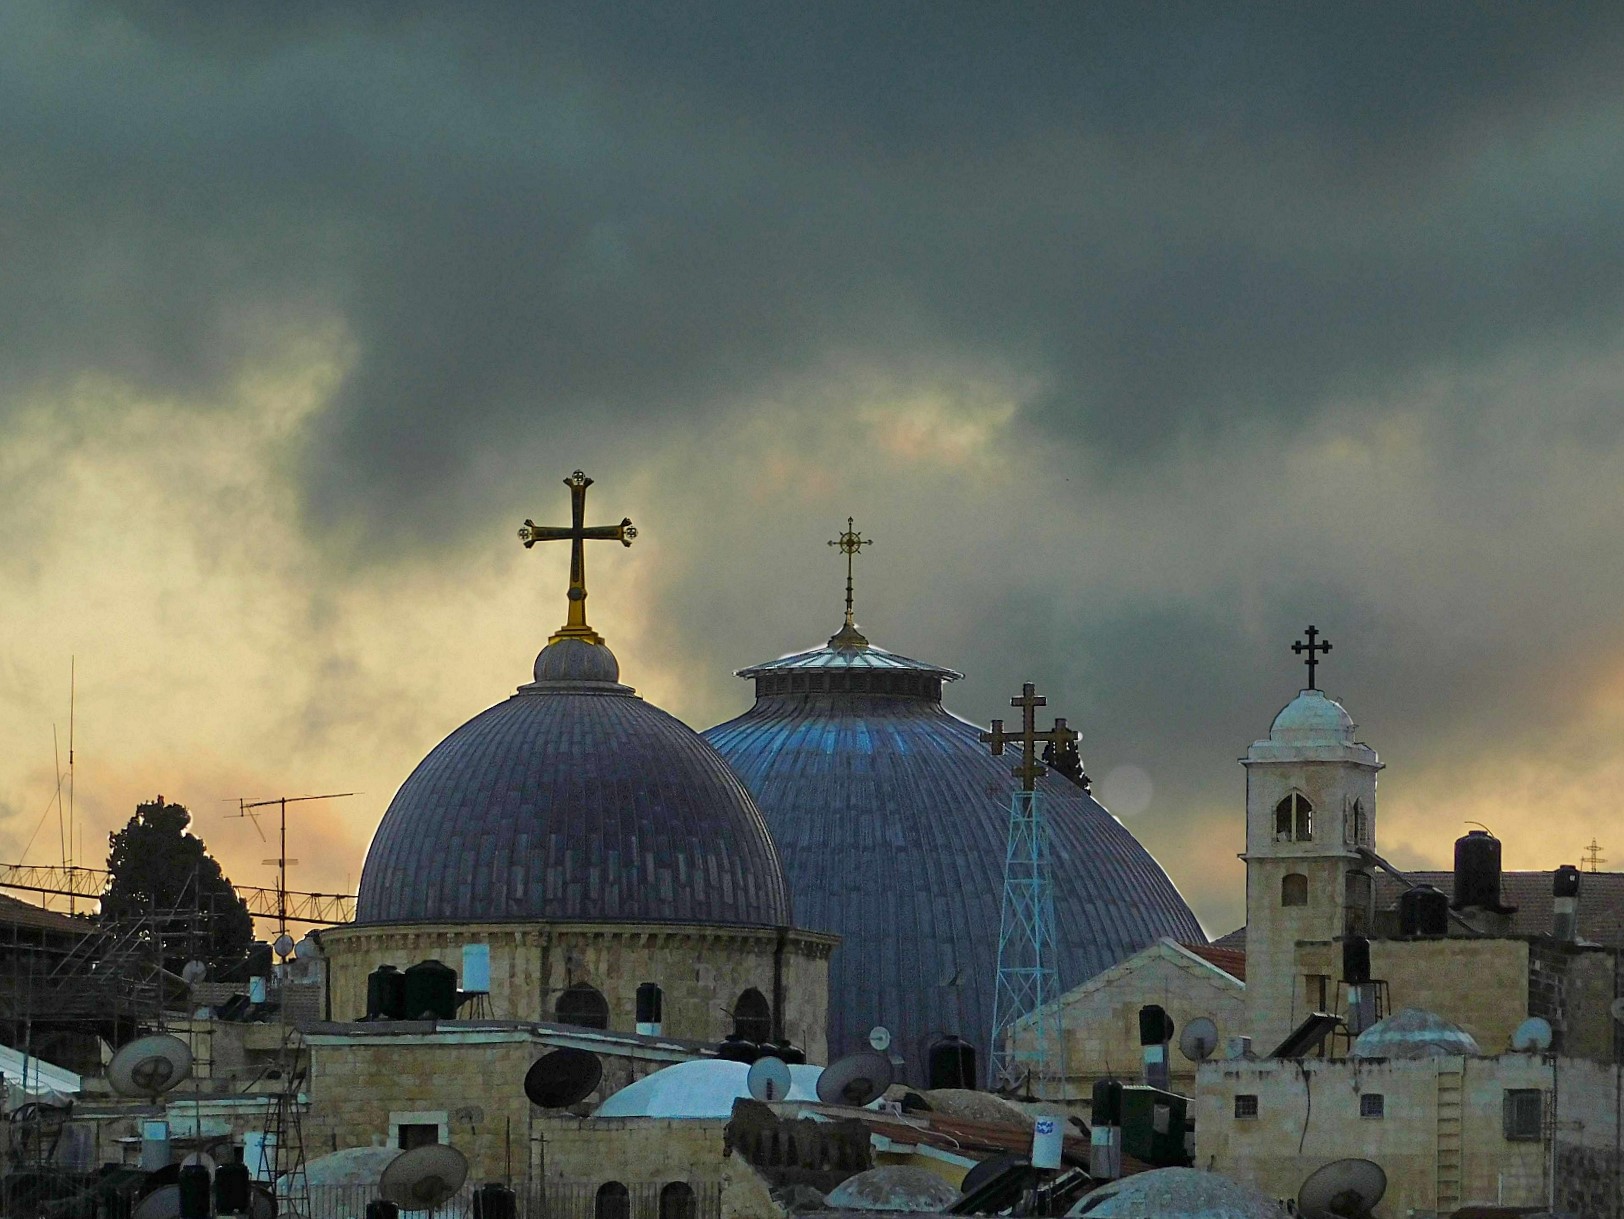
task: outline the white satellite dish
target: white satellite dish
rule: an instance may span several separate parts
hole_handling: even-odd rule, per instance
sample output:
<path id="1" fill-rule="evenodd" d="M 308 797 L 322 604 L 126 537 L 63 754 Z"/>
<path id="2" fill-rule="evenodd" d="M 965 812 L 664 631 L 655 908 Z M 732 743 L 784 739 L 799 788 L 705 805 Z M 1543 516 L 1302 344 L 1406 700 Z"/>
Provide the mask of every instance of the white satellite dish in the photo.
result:
<path id="1" fill-rule="evenodd" d="M 194 986 L 207 978 L 207 967 L 204 962 L 197 960 L 191 960 L 186 963 L 181 972 L 181 979 L 190 986 Z"/>
<path id="2" fill-rule="evenodd" d="M 747 1087 L 752 1098 L 764 1102 L 773 1102 L 783 1100 L 791 1088 L 791 1073 L 787 1064 L 777 1057 L 764 1056 L 751 1065 L 747 1077 Z"/>
<path id="3" fill-rule="evenodd" d="M 1218 1030 L 1214 1021 L 1207 1017 L 1199 1017 L 1188 1022 L 1180 1036 L 1180 1052 L 1190 1061 L 1198 1063 L 1203 1062 L 1215 1052 L 1219 1044 Z"/>
<path id="4" fill-rule="evenodd" d="M 1550 1023 L 1542 1017 L 1533 1016 L 1522 1022 L 1512 1034 L 1511 1045 L 1514 1051 L 1529 1053 L 1540 1053 L 1550 1048 L 1553 1038 L 1553 1032 Z"/>
<path id="5" fill-rule="evenodd" d="M 114 1055 L 107 1068 L 107 1079 L 113 1091 L 123 1096 L 153 1099 L 179 1084 L 189 1075 L 192 1064 L 192 1053 L 186 1042 L 167 1034 L 155 1034 L 127 1043 Z"/>
<path id="6" fill-rule="evenodd" d="M 1318 1169 L 1305 1180 L 1298 1196 L 1298 1213 L 1305 1219 L 1364 1219 L 1380 1201 L 1387 1188 L 1387 1175 L 1379 1165 L 1370 1160 L 1351 1158 L 1334 1161 Z"/>
<path id="7" fill-rule="evenodd" d="M 280 957 L 285 959 L 294 952 L 295 942 L 289 934 L 283 932 L 272 945 L 274 952 Z"/>
<path id="8" fill-rule="evenodd" d="M 466 1181 L 469 1167 L 466 1157 L 449 1144 L 429 1144 L 402 1153 L 388 1164 L 380 1177 L 379 1194 L 404 1210 L 431 1211 L 443 1205 L 456 1195 Z"/>
<path id="9" fill-rule="evenodd" d="M 894 1069 L 889 1058 L 879 1051 L 865 1051 L 845 1057 L 824 1068 L 817 1081 L 816 1090 L 819 1100 L 825 1104 L 863 1108 L 879 1098 L 894 1081 Z"/>
<path id="10" fill-rule="evenodd" d="M 877 1025 L 869 1031 L 868 1043 L 875 1052 L 883 1053 L 890 1047 L 892 1040 L 892 1033 L 884 1025 Z"/>

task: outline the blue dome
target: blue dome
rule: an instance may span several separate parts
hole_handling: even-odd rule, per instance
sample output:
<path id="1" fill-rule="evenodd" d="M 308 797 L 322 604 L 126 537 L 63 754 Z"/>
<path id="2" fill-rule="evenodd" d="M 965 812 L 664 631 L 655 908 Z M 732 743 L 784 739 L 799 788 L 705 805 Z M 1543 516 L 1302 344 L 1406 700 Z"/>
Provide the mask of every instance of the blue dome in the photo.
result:
<path id="1" fill-rule="evenodd" d="M 398 791 L 373 838 L 360 879 L 357 923 L 529 920 L 787 926 L 791 908 L 782 869 L 762 816 L 742 784 L 714 749 L 695 732 L 613 680 L 619 668 L 606 647 L 568 640 L 550 645 L 536 662 L 537 681 L 461 726 L 429 753 Z"/>
<path id="2" fill-rule="evenodd" d="M 1012 776 L 1010 756 L 994 757 L 978 739 L 979 728 L 947 712 L 940 703 L 941 684 L 959 674 L 866 645 L 847 646 L 840 635 L 830 645 L 739 672 L 757 682 L 754 708 L 704 734 L 750 788 L 776 841 L 801 925 L 843 936 L 831 960 L 829 1042 L 831 1057 L 859 1049 L 873 1024 L 886 1025 L 917 1082 L 929 1044 L 943 1032 L 957 1033 L 975 1044 L 983 1076 L 991 1026 Z M 1115 818 L 1071 781 L 1052 773 L 1040 781 L 1050 828 L 1061 988 L 1069 989 L 1164 936 L 1205 943 L 1199 923 L 1159 865 Z"/>

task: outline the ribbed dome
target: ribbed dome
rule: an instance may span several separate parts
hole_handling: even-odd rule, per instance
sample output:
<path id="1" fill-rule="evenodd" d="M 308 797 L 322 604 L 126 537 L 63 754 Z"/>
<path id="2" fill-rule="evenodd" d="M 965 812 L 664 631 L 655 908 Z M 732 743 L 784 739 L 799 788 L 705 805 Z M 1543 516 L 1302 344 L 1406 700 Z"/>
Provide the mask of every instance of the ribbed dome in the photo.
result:
<path id="1" fill-rule="evenodd" d="M 358 888 L 357 923 L 531 919 L 781 926 L 791 923 L 790 906 L 781 866 L 760 812 L 733 772 L 698 734 L 614 681 L 619 665 L 604 646 L 566 639 L 550 645 L 536 662 L 537 681 L 463 725 L 432 750 L 397 792 L 372 841 Z"/>
<path id="2" fill-rule="evenodd" d="M 924 1052 L 939 1033 L 956 1032 L 975 1044 L 984 1076 L 997 960 L 1003 870 L 1012 786 L 1011 756 L 993 757 L 978 739 L 978 728 L 944 710 L 939 700 L 941 682 L 958 676 L 954 671 L 872 648 L 827 647 L 740 671 L 756 680 L 757 701 L 750 711 L 705 733 L 754 794 L 778 845 L 801 925 L 842 935 L 831 962 L 829 1036 L 831 1057 L 858 1049 L 873 1024 L 888 1026 L 914 1080 L 922 1080 Z M 1078 787 L 1053 773 L 1041 781 L 1052 841 L 1060 986 L 1070 988 L 1164 936 L 1205 943 L 1199 923 L 1160 867 L 1123 826 Z"/>
<path id="3" fill-rule="evenodd" d="M 1446 1056 L 1479 1056 L 1482 1051 L 1474 1038 L 1458 1026 L 1434 1013 L 1408 1006 L 1368 1028 L 1355 1039 L 1350 1050 L 1350 1056 L 1356 1058 L 1394 1058 L 1407 1059 Z"/>
<path id="4" fill-rule="evenodd" d="M 1270 742 L 1291 745 L 1350 745 L 1354 743 L 1354 722 L 1341 704 L 1329 698 L 1319 689 L 1305 689 L 1290 703 L 1278 713 L 1271 726 L 1269 737 Z"/>

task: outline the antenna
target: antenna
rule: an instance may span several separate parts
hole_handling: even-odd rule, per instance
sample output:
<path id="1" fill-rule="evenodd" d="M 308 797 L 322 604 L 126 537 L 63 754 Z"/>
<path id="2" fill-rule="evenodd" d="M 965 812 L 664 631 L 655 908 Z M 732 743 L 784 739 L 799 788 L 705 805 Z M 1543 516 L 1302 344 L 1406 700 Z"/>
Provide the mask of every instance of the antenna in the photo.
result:
<path id="1" fill-rule="evenodd" d="M 1365 1219 L 1381 1199 L 1387 1189 L 1387 1174 L 1377 1163 L 1365 1159 L 1350 1158 L 1334 1161 L 1319 1168 L 1304 1181 L 1298 1195 L 1298 1213 L 1305 1219 Z"/>
<path id="2" fill-rule="evenodd" d="M 1599 864 L 1607 860 L 1599 855 L 1600 847 L 1597 839 L 1593 837 L 1584 857 L 1584 862 L 1587 866 L 1585 870 L 1594 873 L 1599 871 Z"/>
<path id="3" fill-rule="evenodd" d="M 1214 1021 L 1207 1017 L 1199 1017 L 1190 1021 L 1185 1027 L 1180 1037 L 1179 1047 L 1181 1052 L 1189 1061 L 1197 1063 L 1203 1062 L 1215 1052 L 1219 1043 L 1218 1029 Z"/>
<path id="4" fill-rule="evenodd" d="M 262 861 L 266 864 L 274 864 L 278 867 L 277 910 L 279 937 L 287 937 L 287 867 L 298 863 L 297 859 L 289 859 L 287 855 L 287 804 L 311 801 L 352 797 L 359 794 L 354 792 L 288 797 L 284 796 L 251 802 L 243 798 L 238 799 L 239 810 L 238 817 L 251 817 L 263 840 L 264 835 L 252 810 L 275 805 L 279 810 L 279 857 Z"/>

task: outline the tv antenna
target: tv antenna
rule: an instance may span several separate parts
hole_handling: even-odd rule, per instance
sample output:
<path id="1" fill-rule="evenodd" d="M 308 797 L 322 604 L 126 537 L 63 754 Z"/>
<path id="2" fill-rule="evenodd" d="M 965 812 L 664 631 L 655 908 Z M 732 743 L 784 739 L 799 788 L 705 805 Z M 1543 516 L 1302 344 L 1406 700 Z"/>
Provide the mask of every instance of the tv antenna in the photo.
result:
<path id="1" fill-rule="evenodd" d="M 239 811 L 236 816 L 250 818 L 263 841 L 266 837 L 256 814 L 256 810 L 274 806 L 279 809 L 279 853 L 277 858 L 264 860 L 265 865 L 274 864 L 278 867 L 277 899 L 278 937 L 287 937 L 287 867 L 298 864 L 298 860 L 287 858 L 287 804 L 350 797 L 360 794 L 355 792 L 289 797 L 283 796 L 257 801 L 249 801 L 242 797 L 237 800 Z"/>

